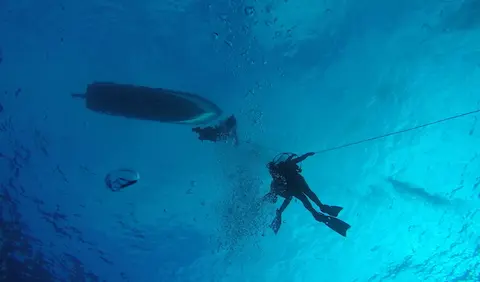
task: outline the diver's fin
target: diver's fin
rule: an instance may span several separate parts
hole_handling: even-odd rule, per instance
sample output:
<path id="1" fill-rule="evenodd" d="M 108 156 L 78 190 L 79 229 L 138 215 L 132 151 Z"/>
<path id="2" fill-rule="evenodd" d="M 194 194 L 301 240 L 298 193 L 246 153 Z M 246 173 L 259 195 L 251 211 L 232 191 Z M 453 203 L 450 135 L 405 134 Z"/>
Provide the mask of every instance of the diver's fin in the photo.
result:
<path id="1" fill-rule="evenodd" d="M 339 234 L 345 237 L 348 230 L 351 226 L 347 223 L 337 218 L 330 216 L 326 216 L 326 220 L 324 222 L 327 226 Z"/>
<path id="2" fill-rule="evenodd" d="M 74 98 L 86 99 L 85 98 L 87 97 L 85 96 L 87 95 L 83 94 L 74 93 L 70 95 Z"/>
<path id="3" fill-rule="evenodd" d="M 338 215 L 343 209 L 343 207 L 335 206 L 322 205 L 321 210 L 322 212 L 334 217 L 338 216 Z"/>
<path id="4" fill-rule="evenodd" d="M 281 226 L 282 221 L 281 214 L 277 214 L 275 218 L 272 222 L 270 226 L 274 232 L 276 234 L 277 234 Z"/>

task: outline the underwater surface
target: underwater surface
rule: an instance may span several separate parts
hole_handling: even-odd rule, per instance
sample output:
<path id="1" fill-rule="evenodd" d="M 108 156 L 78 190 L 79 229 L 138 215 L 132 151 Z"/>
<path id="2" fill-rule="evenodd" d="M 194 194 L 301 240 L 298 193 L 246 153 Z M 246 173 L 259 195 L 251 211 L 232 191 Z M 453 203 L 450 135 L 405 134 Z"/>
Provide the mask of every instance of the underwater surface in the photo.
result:
<path id="1" fill-rule="evenodd" d="M 479 0 L 449 1 L 418 0 L 326 1 L 301 0 L 255 1 L 55 0 L 0 0 L 0 281 L 17 282 L 83 281 L 186 282 L 247 282 L 480 281 L 480 115 L 475 112 L 480 108 L 480 4 Z M 86 109 L 83 102 L 71 97 L 96 81 L 102 81 L 178 90 L 198 95 L 221 108 L 224 116 L 236 115 L 239 146 L 226 142 L 200 142 L 189 125 L 156 122 L 100 114 Z M 339 217 L 352 225 L 345 238 L 314 220 L 299 201 L 293 201 L 283 215 L 282 229 L 276 235 L 269 226 L 282 200 L 273 205 L 260 200 L 269 190 L 271 178 L 265 165 L 280 152 L 306 153 L 312 151 L 318 153 L 302 162 L 303 176 L 324 203 L 344 207 Z M 119 191 L 109 189 L 106 184 L 125 181 L 117 173 L 130 168 L 139 181 Z M 469 112 L 473 114 L 448 119 Z"/>

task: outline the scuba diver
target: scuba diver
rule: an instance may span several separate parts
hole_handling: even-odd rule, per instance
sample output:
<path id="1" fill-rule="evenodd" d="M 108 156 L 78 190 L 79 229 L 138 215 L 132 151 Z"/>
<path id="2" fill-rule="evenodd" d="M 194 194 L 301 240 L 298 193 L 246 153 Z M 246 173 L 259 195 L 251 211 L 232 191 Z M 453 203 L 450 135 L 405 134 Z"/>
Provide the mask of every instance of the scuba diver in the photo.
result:
<path id="1" fill-rule="evenodd" d="M 267 164 L 270 174 L 273 178 L 271 184 L 271 191 L 262 198 L 275 204 L 279 195 L 285 199 L 280 208 L 276 212 L 276 216 L 271 225 L 272 230 L 277 234 L 280 228 L 282 220 L 282 214 L 294 197 L 301 201 L 305 207 L 313 216 L 317 221 L 323 223 L 336 232 L 345 237 L 350 225 L 340 219 L 336 218 L 343 208 L 338 206 L 331 206 L 323 204 L 309 186 L 304 178 L 301 174 L 302 170 L 298 164 L 307 158 L 316 154 L 312 152 L 301 156 L 291 153 L 284 153 L 280 154 L 272 161 Z M 316 211 L 309 200 L 310 199 L 319 207 L 321 212 Z M 281 160 L 282 157 L 288 157 L 284 160 Z"/>
<path id="2" fill-rule="evenodd" d="M 232 115 L 218 125 L 214 126 L 210 126 L 203 128 L 198 127 L 192 128 L 192 131 L 199 134 L 198 139 L 202 141 L 206 140 L 214 142 L 221 141 L 225 141 L 229 139 L 233 139 L 235 146 L 238 146 L 237 125 L 236 118 Z"/>

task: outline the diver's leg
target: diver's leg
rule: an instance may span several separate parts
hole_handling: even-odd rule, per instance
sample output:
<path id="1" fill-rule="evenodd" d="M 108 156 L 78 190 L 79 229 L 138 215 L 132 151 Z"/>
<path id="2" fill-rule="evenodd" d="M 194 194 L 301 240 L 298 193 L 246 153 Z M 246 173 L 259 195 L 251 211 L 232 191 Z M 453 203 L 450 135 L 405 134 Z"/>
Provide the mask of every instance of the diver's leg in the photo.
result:
<path id="1" fill-rule="evenodd" d="M 331 206 L 323 204 L 316 195 L 309 187 L 307 183 L 305 182 L 303 186 L 303 192 L 319 207 L 322 212 L 335 217 L 343 210 L 343 208 L 339 206 Z"/>
<path id="2" fill-rule="evenodd" d="M 302 192 L 320 208 L 321 208 L 324 206 L 315 193 L 310 189 L 308 184 L 304 178 L 302 177 L 301 181 L 302 191 Z"/>
<path id="3" fill-rule="evenodd" d="M 306 185 L 304 189 L 304 194 L 311 200 L 320 208 L 322 208 L 324 205 L 319 199 L 315 193 L 310 189 L 308 185 Z"/>
<path id="4" fill-rule="evenodd" d="M 324 222 L 320 220 L 319 219 L 319 212 L 318 212 L 315 210 L 305 194 L 300 193 L 296 193 L 298 194 L 295 194 L 295 197 L 301 201 L 304 206 L 313 216 L 317 221 L 319 221 Z"/>
<path id="5" fill-rule="evenodd" d="M 311 212 L 316 221 L 323 223 L 324 223 L 330 228 L 341 235 L 345 237 L 347 232 L 350 227 L 351 226 L 347 223 L 337 218 L 330 216 L 325 215 L 319 212 L 315 211 L 313 207 L 305 194 L 299 194 L 294 196 L 304 204 L 305 208 Z"/>

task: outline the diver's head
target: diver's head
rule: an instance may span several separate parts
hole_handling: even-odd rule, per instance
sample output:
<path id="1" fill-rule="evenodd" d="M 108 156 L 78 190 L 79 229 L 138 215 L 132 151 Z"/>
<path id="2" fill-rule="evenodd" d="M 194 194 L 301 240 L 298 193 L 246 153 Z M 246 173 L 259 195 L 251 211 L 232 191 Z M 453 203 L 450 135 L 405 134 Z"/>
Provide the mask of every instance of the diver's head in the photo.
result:
<path id="1" fill-rule="evenodd" d="M 268 162 L 266 166 L 269 171 L 273 170 L 275 167 L 275 163 L 273 161 L 269 161 L 271 162 Z"/>
<path id="2" fill-rule="evenodd" d="M 266 165 L 266 166 L 269 171 L 269 173 L 273 176 L 278 175 L 278 168 L 276 164 L 272 161 L 270 162 Z"/>

